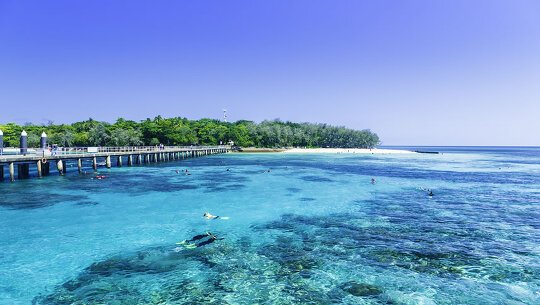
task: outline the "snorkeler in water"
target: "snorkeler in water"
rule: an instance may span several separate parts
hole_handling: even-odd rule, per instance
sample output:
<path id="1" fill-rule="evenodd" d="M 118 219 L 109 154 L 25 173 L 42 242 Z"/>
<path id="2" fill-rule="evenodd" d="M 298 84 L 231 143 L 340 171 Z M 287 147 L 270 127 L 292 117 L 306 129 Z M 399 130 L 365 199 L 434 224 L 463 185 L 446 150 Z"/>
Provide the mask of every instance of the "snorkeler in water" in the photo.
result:
<path id="1" fill-rule="evenodd" d="M 209 232 L 205 232 L 205 234 L 196 235 L 192 238 L 189 240 L 185 240 L 176 244 L 182 244 L 192 242 L 194 242 L 207 237 L 212 236 L 213 236 L 213 234 Z"/>
<path id="2" fill-rule="evenodd" d="M 434 195 L 432 190 L 430 188 L 428 191 L 428 196 L 433 197 Z"/>
<path id="3" fill-rule="evenodd" d="M 219 239 L 214 235 L 211 235 L 208 239 L 197 244 L 196 245 L 197 248 L 210 244 Z"/>
<path id="4" fill-rule="evenodd" d="M 181 245 L 188 249 L 192 249 L 204 246 L 212 243 L 217 240 L 221 240 L 224 238 L 219 238 L 215 235 L 209 232 L 204 233 L 206 234 L 202 234 L 194 236 L 193 238 L 189 240 L 185 240 L 181 242 L 176 243 L 176 244 Z M 196 243 L 194 243 L 198 241 L 200 242 Z"/>
<path id="5" fill-rule="evenodd" d="M 218 219 L 220 216 L 213 215 L 208 212 L 206 212 L 203 214 L 203 218 L 204 217 L 208 219 Z"/>

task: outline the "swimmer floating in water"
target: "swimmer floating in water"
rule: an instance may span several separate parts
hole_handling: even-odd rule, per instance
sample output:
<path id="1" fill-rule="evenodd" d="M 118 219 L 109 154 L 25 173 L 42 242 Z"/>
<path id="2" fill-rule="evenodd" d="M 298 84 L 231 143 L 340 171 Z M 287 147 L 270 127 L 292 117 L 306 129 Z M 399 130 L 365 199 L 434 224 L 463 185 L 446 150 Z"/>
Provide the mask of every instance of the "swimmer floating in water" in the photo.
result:
<path id="1" fill-rule="evenodd" d="M 371 178 L 371 184 L 375 184 L 376 182 L 375 178 Z"/>
<path id="2" fill-rule="evenodd" d="M 212 243 L 217 240 L 221 240 L 224 238 L 219 238 L 213 234 L 209 232 L 204 233 L 206 234 L 202 234 L 194 236 L 193 238 L 189 240 L 185 240 L 181 242 L 176 243 L 176 244 L 181 245 L 188 249 L 192 249 L 204 246 Z"/>
<path id="3" fill-rule="evenodd" d="M 229 217 L 219 216 L 210 214 L 209 212 L 206 212 L 202 215 L 207 219 L 214 219 L 229 220 Z"/>
<path id="4" fill-rule="evenodd" d="M 427 194 L 430 198 L 434 196 L 433 190 L 432 189 L 422 188 L 424 187 L 419 187 L 418 189 L 424 192 L 427 192 Z"/>
<path id="5" fill-rule="evenodd" d="M 206 212 L 202 215 L 206 218 L 209 219 L 218 219 L 220 216 L 213 215 L 208 212 Z"/>

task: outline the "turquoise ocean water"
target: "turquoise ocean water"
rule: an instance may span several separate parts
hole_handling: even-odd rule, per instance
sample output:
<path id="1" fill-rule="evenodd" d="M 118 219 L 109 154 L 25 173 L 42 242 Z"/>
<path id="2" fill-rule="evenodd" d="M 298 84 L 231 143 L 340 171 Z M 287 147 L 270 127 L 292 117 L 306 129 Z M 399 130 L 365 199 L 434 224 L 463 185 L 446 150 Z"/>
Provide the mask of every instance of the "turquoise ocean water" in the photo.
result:
<path id="1" fill-rule="evenodd" d="M 440 151 L 444 154 L 378 155 L 341 154 L 321 155 L 273 154 L 228 154 L 148 166 L 114 168 L 100 171 L 108 177 L 103 180 L 91 179 L 94 175 L 78 175 L 75 168 L 68 168 L 68 175 L 0 184 L 0 304 L 382 304 L 540 304 L 540 148 L 511 148 L 431 147 L 421 149 Z M 195 250 L 176 243 L 209 231 L 222 238 Z M 205 211 L 230 218 L 209 220 L 202 217 Z M 426 189 L 433 189 L 434 197 L 428 197 Z M 191 175 L 176 172 L 187 168 Z"/>

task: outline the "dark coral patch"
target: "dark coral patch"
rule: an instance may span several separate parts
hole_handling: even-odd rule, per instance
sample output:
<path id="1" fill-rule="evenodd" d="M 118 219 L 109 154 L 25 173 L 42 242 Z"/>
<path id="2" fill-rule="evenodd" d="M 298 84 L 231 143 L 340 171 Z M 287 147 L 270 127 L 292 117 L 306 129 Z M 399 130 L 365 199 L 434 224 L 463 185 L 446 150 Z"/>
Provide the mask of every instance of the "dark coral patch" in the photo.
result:
<path id="1" fill-rule="evenodd" d="M 332 182 L 334 181 L 330 179 L 325 177 L 316 176 L 312 175 L 307 175 L 309 176 L 303 176 L 299 178 L 305 181 L 314 182 Z"/>
<path id="2" fill-rule="evenodd" d="M 370 297 L 379 295 L 384 292 L 383 291 L 382 289 L 377 286 L 369 284 L 363 283 L 359 283 L 354 281 L 350 281 L 350 282 L 343 283 L 340 287 L 341 289 L 354 296 L 361 297 Z"/>

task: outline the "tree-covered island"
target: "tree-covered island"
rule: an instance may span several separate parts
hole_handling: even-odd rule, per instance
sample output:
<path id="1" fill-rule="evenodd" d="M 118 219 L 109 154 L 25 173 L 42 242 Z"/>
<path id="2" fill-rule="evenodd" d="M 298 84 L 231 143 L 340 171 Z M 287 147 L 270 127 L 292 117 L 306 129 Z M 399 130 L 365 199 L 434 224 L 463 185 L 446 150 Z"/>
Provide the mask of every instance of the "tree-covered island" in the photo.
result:
<path id="1" fill-rule="evenodd" d="M 225 144 L 232 140 L 237 146 L 248 147 L 345 147 L 372 148 L 379 143 L 379 137 L 369 130 L 356 130 L 323 124 L 283 122 L 279 120 L 265 121 L 260 123 L 244 120 L 233 122 L 225 122 L 213 119 L 190 120 L 185 118 L 176 117 L 172 118 L 164 118 L 158 116 L 153 119 L 148 119 L 138 122 L 121 118 L 112 124 L 91 119 L 71 124 L 54 124 L 40 125 L 28 123 L 23 126 L 14 123 L 0 124 L 0 129 L 4 134 L 4 146 L 9 147 L 17 147 L 22 129 L 28 133 L 29 147 L 38 147 L 41 133 L 46 132 L 50 143 L 68 147 L 75 146 L 124 146 L 157 145 L 161 143 L 165 145 L 217 145 L 221 143 Z"/>

